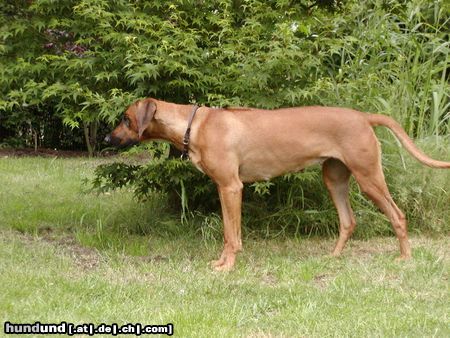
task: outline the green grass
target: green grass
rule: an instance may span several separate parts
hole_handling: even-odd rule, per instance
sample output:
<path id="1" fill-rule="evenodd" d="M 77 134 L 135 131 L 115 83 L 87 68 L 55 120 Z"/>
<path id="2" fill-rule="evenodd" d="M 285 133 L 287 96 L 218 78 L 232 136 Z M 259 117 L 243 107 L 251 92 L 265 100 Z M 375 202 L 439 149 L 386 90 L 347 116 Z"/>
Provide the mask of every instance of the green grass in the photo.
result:
<path id="1" fill-rule="evenodd" d="M 240 256 L 235 270 L 229 273 L 214 273 L 207 264 L 216 257 L 221 249 L 220 224 L 214 216 L 197 225 L 181 223 L 179 217 L 168 212 L 161 197 L 156 196 L 142 205 L 133 201 L 131 193 L 124 190 L 100 196 L 84 193 L 81 179 L 91 177 L 94 168 L 101 160 L 75 159 L 1 158 L 0 163 L 0 277 L 0 320 L 15 322 L 86 322 L 163 324 L 173 322 L 176 336 L 203 337 L 381 336 L 449 336 L 449 239 L 444 230 L 431 237 L 417 234 L 412 237 L 413 261 L 399 262 L 394 259 L 399 254 L 395 237 L 373 237 L 367 240 L 351 240 L 342 258 L 335 259 L 328 256 L 335 239 L 323 237 L 311 238 L 282 236 L 278 238 L 251 233 L 244 238 L 244 251 Z M 430 204 L 412 201 L 422 206 L 432 208 Z M 434 179 L 443 179 L 441 170 Z M 422 179 L 415 175 L 414 180 L 418 182 Z"/>

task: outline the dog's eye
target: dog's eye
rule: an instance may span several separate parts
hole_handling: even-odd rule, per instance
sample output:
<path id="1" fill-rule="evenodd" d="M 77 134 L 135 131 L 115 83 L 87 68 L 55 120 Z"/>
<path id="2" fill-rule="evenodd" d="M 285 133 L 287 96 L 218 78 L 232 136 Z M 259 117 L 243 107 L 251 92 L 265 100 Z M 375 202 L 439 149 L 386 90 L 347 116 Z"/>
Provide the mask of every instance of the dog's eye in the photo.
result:
<path id="1" fill-rule="evenodd" d="M 130 127 L 130 121 L 128 117 L 126 115 L 123 119 L 123 123 L 124 123 L 126 127 Z"/>

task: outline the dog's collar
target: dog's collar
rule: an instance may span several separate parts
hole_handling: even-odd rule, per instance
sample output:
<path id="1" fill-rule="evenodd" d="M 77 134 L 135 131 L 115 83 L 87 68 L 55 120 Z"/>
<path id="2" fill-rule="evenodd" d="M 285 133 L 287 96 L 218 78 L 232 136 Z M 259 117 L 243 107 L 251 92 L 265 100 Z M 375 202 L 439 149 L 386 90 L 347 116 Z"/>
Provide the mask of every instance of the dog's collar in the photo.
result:
<path id="1" fill-rule="evenodd" d="M 196 113 L 200 106 L 194 105 L 191 115 L 189 119 L 186 131 L 183 140 L 183 149 L 181 157 L 182 160 L 188 160 L 189 158 L 189 146 L 190 136 L 191 126 Z"/>

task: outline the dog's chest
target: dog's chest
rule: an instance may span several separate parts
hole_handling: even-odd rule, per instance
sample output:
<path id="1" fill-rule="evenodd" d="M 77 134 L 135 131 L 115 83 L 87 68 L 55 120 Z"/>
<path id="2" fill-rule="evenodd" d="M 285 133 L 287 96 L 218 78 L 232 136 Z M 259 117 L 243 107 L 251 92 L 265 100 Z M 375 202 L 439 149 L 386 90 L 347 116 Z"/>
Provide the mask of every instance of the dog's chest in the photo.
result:
<path id="1" fill-rule="evenodd" d="M 194 166 L 201 172 L 205 174 L 205 171 L 202 164 L 201 159 L 201 158 L 197 153 L 193 152 L 189 154 L 190 158 L 191 161 Z"/>

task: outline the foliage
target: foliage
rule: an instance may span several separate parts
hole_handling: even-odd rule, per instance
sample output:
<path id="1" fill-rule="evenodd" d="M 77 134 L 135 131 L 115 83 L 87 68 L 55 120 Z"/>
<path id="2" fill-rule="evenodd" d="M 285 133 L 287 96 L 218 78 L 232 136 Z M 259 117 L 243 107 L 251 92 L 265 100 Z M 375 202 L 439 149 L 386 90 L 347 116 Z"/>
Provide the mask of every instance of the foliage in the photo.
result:
<path id="1" fill-rule="evenodd" d="M 210 105 L 243 105 L 269 108 L 310 104 L 346 105 L 369 111 L 382 111 L 394 115 L 404 122 L 409 132 L 418 135 L 448 132 L 448 45 L 446 38 L 448 23 L 448 4 L 441 1 L 372 1 L 364 2 L 306 1 L 294 2 L 282 0 L 260 1 L 255 0 L 175 1 L 106 1 L 102 0 L 26 1 L 10 0 L 0 4 L 0 97 L 1 121 L 14 130 L 31 125 L 35 132 L 47 126 L 42 115 L 56 116 L 71 128 L 83 128 L 87 144 L 94 151 L 99 120 L 113 123 L 127 104 L 140 97 L 153 96 L 175 102 L 195 101 Z"/>
<path id="2" fill-rule="evenodd" d="M 95 169 L 95 177 L 92 181 L 92 190 L 99 192 L 104 192 L 132 184 L 133 191 L 135 196 L 138 200 L 143 201 L 150 197 L 154 192 L 158 192 L 168 194 L 175 207 L 182 206 L 185 201 L 182 201 L 183 195 L 189 196 L 190 202 L 194 208 L 199 208 L 209 211 L 217 204 L 210 198 L 213 193 L 215 188 L 212 182 L 205 176 L 199 173 L 190 163 L 173 159 L 168 159 L 164 161 L 152 161 L 148 164 L 143 166 L 121 163 L 106 164 L 100 165 Z"/>

